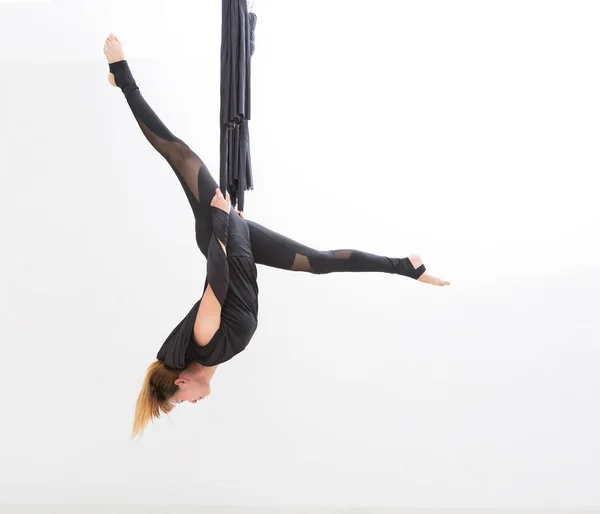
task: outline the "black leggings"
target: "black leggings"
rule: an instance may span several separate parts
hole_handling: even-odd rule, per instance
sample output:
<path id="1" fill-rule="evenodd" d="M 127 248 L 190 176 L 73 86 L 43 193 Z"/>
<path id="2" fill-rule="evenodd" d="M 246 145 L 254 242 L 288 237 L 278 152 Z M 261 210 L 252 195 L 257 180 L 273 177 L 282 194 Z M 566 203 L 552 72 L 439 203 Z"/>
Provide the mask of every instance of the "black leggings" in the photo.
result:
<path id="1" fill-rule="evenodd" d="M 187 197 L 195 218 L 196 241 L 200 250 L 206 258 L 209 242 L 212 234 L 211 209 L 210 204 L 218 186 L 203 162 L 186 144 L 171 133 L 143 98 L 126 61 L 110 64 L 110 71 L 114 74 L 116 83 L 121 89 L 144 135 L 156 150 L 166 159 L 178 178 Z M 280 269 L 323 274 L 334 272 L 381 272 L 402 275 L 416 279 L 426 270 L 422 264 L 415 270 L 407 257 L 395 258 L 380 256 L 350 249 L 321 251 L 310 248 L 252 221 L 243 219 L 232 209 L 230 213 L 230 231 L 243 237 L 249 237 L 255 263 Z"/>

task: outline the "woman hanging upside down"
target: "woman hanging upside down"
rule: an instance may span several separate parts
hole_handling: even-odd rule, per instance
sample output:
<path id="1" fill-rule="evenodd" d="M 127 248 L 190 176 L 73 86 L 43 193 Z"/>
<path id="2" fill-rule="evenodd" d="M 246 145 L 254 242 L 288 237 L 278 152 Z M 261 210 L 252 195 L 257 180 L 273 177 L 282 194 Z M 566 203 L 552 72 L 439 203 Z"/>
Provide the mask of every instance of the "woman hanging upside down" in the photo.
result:
<path id="1" fill-rule="evenodd" d="M 257 264 L 288 270 L 320 274 L 336 272 L 379 272 L 405 276 L 425 283 L 442 286 L 451 284 L 425 272 L 425 267 L 417 254 L 402 258 L 385 257 L 348 249 L 324 251 L 315 250 L 244 218 L 241 212 L 234 212 L 227 192 L 225 198 L 204 163 L 186 144 L 171 133 L 143 98 L 128 65 L 119 39 L 112 34 L 107 39 L 104 49 L 109 65 L 109 82 L 121 89 L 144 135 L 150 143 L 168 162 L 181 184 L 194 214 L 196 243 L 207 260 L 207 274 L 202 296 L 174 329 L 159 350 L 156 361 L 149 366 L 137 402 L 133 432 L 134 436 L 143 431 L 148 422 L 172 410 L 175 405 L 186 401 L 194 403 L 210 395 L 210 382 L 219 364 L 224 363 L 245 349 L 257 328 L 258 305 Z"/>

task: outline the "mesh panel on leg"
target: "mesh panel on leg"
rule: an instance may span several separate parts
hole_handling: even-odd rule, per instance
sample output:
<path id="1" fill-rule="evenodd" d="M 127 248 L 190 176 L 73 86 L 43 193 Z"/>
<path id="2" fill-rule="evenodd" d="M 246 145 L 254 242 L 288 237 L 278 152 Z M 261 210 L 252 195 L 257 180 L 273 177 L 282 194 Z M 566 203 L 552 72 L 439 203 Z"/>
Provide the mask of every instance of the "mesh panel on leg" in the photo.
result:
<path id="1" fill-rule="evenodd" d="M 181 176 L 197 201 L 199 200 L 198 181 L 198 174 L 202 163 L 200 159 L 187 145 L 182 142 L 176 141 L 170 141 L 159 137 L 153 132 L 141 121 L 137 119 L 138 123 L 146 138 L 152 145 L 168 162 Z"/>
<path id="2" fill-rule="evenodd" d="M 354 250 L 336 250 L 332 251 L 316 251 L 309 256 L 298 253 L 296 253 L 293 265 L 292 270 L 297 271 L 303 271 L 318 274 L 330 273 L 336 271 L 345 271 L 349 270 L 350 263 L 343 263 L 338 261 L 349 260 L 352 256 Z"/>
<path id="3" fill-rule="evenodd" d="M 351 250 L 336 250 L 335 253 L 335 258 L 338 259 L 349 259 L 352 255 L 353 251 Z"/>
<path id="4" fill-rule="evenodd" d="M 304 255 L 297 253 L 295 256 L 293 265 L 292 270 L 297 271 L 313 272 L 309 261 L 308 258 Z"/>

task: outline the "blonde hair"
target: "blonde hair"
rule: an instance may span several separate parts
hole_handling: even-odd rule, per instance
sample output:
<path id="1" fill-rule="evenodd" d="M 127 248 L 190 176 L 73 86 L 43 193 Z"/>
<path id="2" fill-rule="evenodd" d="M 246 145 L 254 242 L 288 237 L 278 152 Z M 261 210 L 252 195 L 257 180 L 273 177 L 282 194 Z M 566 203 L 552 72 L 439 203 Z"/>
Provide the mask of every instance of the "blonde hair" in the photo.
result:
<path id="1" fill-rule="evenodd" d="M 174 382 L 179 377 L 180 371 L 169 368 L 164 365 L 163 361 L 157 360 L 148 367 L 141 391 L 137 399 L 134 423 L 132 433 L 132 438 L 136 437 L 138 434 L 143 435 L 146 425 L 150 422 L 160 417 L 161 413 L 167 414 L 172 411 L 175 405 L 171 402 L 171 398 L 175 395 L 179 388 Z"/>

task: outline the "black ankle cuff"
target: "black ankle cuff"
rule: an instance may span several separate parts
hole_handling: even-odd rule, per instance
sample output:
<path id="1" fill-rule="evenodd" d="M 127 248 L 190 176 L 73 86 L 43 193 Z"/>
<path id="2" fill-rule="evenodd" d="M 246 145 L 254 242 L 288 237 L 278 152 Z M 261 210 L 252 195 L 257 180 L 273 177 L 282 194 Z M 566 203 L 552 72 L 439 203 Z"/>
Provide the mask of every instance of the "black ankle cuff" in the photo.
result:
<path id="1" fill-rule="evenodd" d="M 119 71 L 121 70 L 128 69 L 128 64 L 126 60 L 123 60 L 112 63 L 109 64 L 109 68 L 110 72 L 114 73 Z"/>
<path id="2" fill-rule="evenodd" d="M 414 279 L 418 279 L 426 270 L 425 264 L 421 264 L 419 267 L 415 268 L 408 257 L 403 258 L 398 258 L 392 259 L 394 264 L 394 268 L 397 274 L 406 276 Z"/>
<path id="3" fill-rule="evenodd" d="M 110 71 L 114 76 L 115 84 L 127 95 L 137 89 L 137 85 L 126 60 L 122 60 L 117 62 L 109 64 Z"/>

